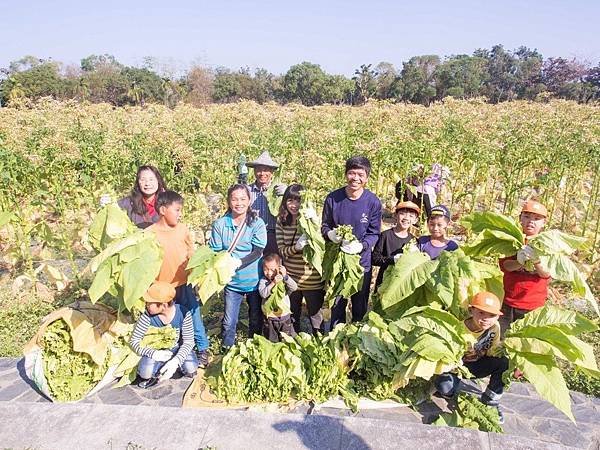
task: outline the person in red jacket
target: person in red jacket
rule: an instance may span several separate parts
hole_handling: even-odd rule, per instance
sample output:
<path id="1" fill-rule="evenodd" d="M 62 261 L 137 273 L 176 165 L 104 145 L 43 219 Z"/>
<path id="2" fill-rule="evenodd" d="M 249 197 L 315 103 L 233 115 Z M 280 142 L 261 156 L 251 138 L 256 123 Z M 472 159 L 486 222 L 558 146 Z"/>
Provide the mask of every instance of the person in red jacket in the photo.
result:
<path id="1" fill-rule="evenodd" d="M 534 249 L 527 244 L 527 240 L 539 234 L 545 226 L 547 215 L 547 209 L 539 202 L 528 200 L 523 206 L 519 219 L 526 238 L 526 245 L 513 256 L 500 259 L 499 264 L 504 274 L 503 281 L 505 294 L 502 309 L 503 315 L 500 319 L 501 330 L 503 335 L 513 321 L 523 318 L 525 314 L 544 305 L 548 295 L 548 286 L 550 279 L 550 274 L 541 266 L 539 258 Z M 532 261 L 534 270 L 530 272 L 524 268 L 526 261 Z"/>

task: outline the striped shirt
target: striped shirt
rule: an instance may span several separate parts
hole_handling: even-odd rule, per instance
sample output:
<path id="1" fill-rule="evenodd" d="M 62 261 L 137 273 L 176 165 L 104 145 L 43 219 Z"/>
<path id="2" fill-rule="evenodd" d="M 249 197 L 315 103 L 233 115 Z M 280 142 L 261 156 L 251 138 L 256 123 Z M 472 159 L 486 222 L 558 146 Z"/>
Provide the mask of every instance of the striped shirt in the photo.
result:
<path id="1" fill-rule="evenodd" d="M 256 210 L 259 216 L 265 223 L 268 231 L 275 231 L 277 218 L 270 213 L 267 197 L 265 195 L 265 191 L 269 189 L 270 186 L 262 188 L 255 183 L 249 185 L 251 197 L 250 202 L 251 200 L 252 209 Z"/>
<path id="2" fill-rule="evenodd" d="M 277 221 L 276 234 L 278 249 L 284 260 L 284 264 L 288 273 L 298 285 L 298 290 L 320 290 L 324 288 L 324 284 L 318 271 L 311 265 L 304 260 L 302 251 L 297 251 L 294 246 L 301 234 L 298 231 L 297 225 L 283 225 L 281 221 Z"/>
<path id="3" fill-rule="evenodd" d="M 130 339 L 130 344 L 133 349 L 138 355 L 152 358 L 156 350 L 148 347 L 142 347 L 141 342 L 150 326 L 159 328 L 171 325 L 177 332 L 176 344 L 180 346 L 174 357 L 178 359 L 180 366 L 185 361 L 194 345 L 194 332 L 192 318 L 190 312 L 178 304 L 174 304 L 175 314 L 171 322 L 167 324 L 163 323 L 158 314 L 151 316 L 145 310 L 136 323 Z"/>
<path id="4" fill-rule="evenodd" d="M 253 246 L 264 249 L 266 247 L 267 237 L 265 225 L 262 219 L 258 218 L 251 224 L 246 226 L 245 231 L 239 239 L 235 248 L 232 252 L 232 256 L 241 259 L 251 253 Z M 224 216 L 213 222 L 211 229 L 211 236 L 208 244 L 212 250 L 217 252 L 227 250 L 234 238 L 238 229 L 234 223 L 230 213 L 226 213 Z M 244 267 L 237 270 L 228 286 L 231 289 L 238 292 L 251 292 L 256 290 L 258 285 L 259 280 L 262 275 L 262 257 Z"/>

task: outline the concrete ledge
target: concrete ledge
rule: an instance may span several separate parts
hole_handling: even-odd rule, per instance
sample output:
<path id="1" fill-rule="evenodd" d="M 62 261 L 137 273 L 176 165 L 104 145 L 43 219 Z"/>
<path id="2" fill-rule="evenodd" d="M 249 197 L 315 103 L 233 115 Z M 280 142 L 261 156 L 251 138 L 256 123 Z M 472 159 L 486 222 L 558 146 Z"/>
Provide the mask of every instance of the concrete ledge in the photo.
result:
<path id="1" fill-rule="evenodd" d="M 459 449 L 480 450 L 497 449 L 562 449 L 571 448 L 557 444 L 507 435 L 480 432 L 472 430 L 440 427 L 375 419 L 348 417 L 314 416 L 297 414 L 280 414 L 202 409 L 183 409 L 153 406 L 109 405 L 76 403 L 72 404 L 52 404 L 21 402 L 0 402 L 0 415 L 2 419 L 0 441 L 5 448 L 66 449 L 120 449 L 131 448 L 158 449 L 199 449 L 213 446 L 219 449 L 372 449 Z"/>

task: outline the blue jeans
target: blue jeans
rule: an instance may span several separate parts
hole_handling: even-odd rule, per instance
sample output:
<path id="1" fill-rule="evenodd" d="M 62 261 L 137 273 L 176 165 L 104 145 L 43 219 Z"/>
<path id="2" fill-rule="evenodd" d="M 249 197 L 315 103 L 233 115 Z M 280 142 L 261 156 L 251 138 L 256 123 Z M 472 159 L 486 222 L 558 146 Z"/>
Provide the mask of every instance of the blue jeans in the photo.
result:
<path id="1" fill-rule="evenodd" d="M 156 361 L 151 358 L 144 356 L 141 359 L 138 365 L 137 372 L 141 379 L 148 379 L 156 375 L 165 362 L 160 362 Z M 198 361 L 194 352 L 195 351 L 190 351 L 183 363 L 179 365 L 181 372 L 185 375 L 191 375 L 196 372 L 198 365 Z M 171 350 L 175 355 L 180 346 L 174 346 Z"/>
<path id="2" fill-rule="evenodd" d="M 505 357 L 495 357 L 485 356 L 475 361 L 466 362 L 465 365 L 476 379 L 482 378 L 490 376 L 489 383 L 484 394 L 493 400 L 499 400 L 503 393 L 504 385 L 502 379 L 502 375 L 508 368 L 508 359 Z M 454 396 L 460 383 L 460 378 L 456 375 L 452 373 L 445 373 L 438 376 L 435 381 L 435 386 L 439 393 L 445 396 Z"/>
<path id="3" fill-rule="evenodd" d="M 244 296 L 248 304 L 249 312 L 249 338 L 256 334 L 261 334 L 263 323 L 263 315 L 261 307 L 261 299 L 258 290 L 244 293 L 233 290 L 229 287 L 225 287 L 224 294 L 224 315 L 222 323 L 222 330 L 223 346 L 230 347 L 235 343 L 236 330 L 239 317 L 239 311 Z"/>
<path id="4" fill-rule="evenodd" d="M 202 319 L 201 306 L 197 298 L 191 285 L 182 285 L 176 288 L 176 293 L 175 302 L 191 312 L 192 318 L 196 348 L 201 351 L 209 348 L 209 342 Z"/>

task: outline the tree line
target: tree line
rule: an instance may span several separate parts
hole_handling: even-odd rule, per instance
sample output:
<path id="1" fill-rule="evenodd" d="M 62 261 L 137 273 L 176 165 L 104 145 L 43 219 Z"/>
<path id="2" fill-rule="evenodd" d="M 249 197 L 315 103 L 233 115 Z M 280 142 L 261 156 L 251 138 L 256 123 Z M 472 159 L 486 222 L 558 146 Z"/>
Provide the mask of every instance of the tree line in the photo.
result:
<path id="1" fill-rule="evenodd" d="M 193 66 L 182 76 L 174 77 L 159 73 L 154 58 L 146 58 L 140 68 L 124 65 L 110 55 L 91 55 L 81 60 L 79 67 L 66 66 L 56 61 L 27 56 L 10 63 L 8 67 L 0 69 L 0 102 L 3 107 L 21 99 L 36 99 L 49 96 L 58 99 L 108 103 L 118 106 L 162 103 L 171 107 L 181 102 L 197 105 L 233 102 L 244 99 L 262 103 L 273 101 L 281 103 L 298 102 L 310 106 L 324 104 L 360 105 L 370 99 L 388 100 L 426 105 L 449 96 L 457 98 L 485 97 L 492 103 L 521 99 L 534 100 L 561 98 L 584 103 L 600 100 L 600 64 L 594 66 L 578 60 L 559 57 L 546 59 L 537 51 L 523 46 L 513 51 L 506 50 L 501 44 L 488 49 L 477 49 L 470 55 L 454 55 L 443 58 L 437 55 L 413 56 L 399 68 L 388 62 L 361 65 L 351 78 L 341 75 L 328 74 L 317 64 L 306 62 L 294 65 L 284 74 L 276 75 L 263 68 L 251 70 L 247 66 L 236 71 L 221 67 L 214 69 L 203 66 Z"/>

